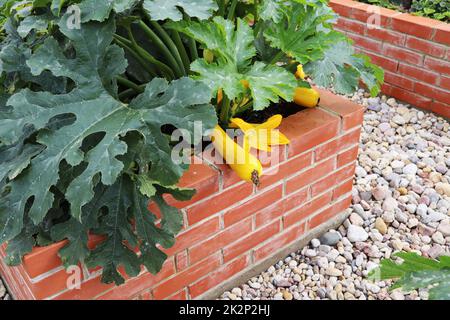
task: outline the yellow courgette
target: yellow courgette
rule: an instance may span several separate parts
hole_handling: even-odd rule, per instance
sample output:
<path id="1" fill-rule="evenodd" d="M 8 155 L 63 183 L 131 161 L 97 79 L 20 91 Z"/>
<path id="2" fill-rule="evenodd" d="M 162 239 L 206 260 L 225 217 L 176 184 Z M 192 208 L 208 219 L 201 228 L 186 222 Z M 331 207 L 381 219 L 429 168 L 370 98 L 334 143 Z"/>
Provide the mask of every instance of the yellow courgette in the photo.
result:
<path id="1" fill-rule="evenodd" d="M 311 88 L 297 87 L 295 90 L 294 98 L 294 102 L 298 105 L 310 108 L 316 107 L 319 104 L 320 100 L 320 93 L 315 90 Z"/>
<path id="2" fill-rule="evenodd" d="M 306 75 L 303 69 L 303 67 L 300 63 L 297 67 L 297 70 L 295 74 L 296 78 L 299 79 L 304 80 L 306 77 Z"/>
<path id="3" fill-rule="evenodd" d="M 259 185 L 259 180 L 262 175 L 262 166 L 259 160 L 251 154 L 249 149 L 247 150 L 243 148 L 227 135 L 225 131 L 220 126 L 216 126 L 212 135 L 212 142 L 217 152 L 219 152 L 226 162 L 236 173 L 241 179 Z"/>

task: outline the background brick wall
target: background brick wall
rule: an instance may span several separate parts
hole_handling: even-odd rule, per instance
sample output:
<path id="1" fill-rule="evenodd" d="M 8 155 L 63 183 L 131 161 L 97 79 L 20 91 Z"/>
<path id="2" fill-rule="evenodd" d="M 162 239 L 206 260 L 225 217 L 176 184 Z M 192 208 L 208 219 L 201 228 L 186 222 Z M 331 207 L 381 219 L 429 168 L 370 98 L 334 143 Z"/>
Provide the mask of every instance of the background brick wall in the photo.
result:
<path id="1" fill-rule="evenodd" d="M 370 56 L 373 62 L 385 70 L 385 83 L 383 87 L 383 92 L 415 106 L 426 109 L 450 118 L 450 24 L 435 20 L 398 12 L 379 7 L 380 19 L 381 24 L 379 29 L 370 29 L 367 23 L 370 16 L 374 14 L 374 6 L 349 0 L 330 0 L 330 5 L 340 17 L 336 25 L 337 29 L 345 33 L 354 40 L 357 50 Z"/>

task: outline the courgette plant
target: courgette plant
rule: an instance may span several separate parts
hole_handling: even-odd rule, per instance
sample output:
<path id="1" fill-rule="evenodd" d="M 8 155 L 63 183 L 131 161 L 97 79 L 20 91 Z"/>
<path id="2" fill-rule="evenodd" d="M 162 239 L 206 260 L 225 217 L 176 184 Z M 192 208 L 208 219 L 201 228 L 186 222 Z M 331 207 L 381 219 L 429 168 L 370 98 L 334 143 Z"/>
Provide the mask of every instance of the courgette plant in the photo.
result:
<path id="1" fill-rule="evenodd" d="M 144 268 L 153 273 L 159 272 L 166 258 L 164 249 L 172 246 L 183 223 L 181 212 L 168 204 L 165 195 L 170 194 L 178 200 L 189 200 L 195 192 L 175 186 L 188 166 L 172 161 L 173 144 L 169 134 L 175 129 L 184 129 L 194 137 L 194 121 L 201 121 L 204 135 L 219 122 L 225 127 L 231 118 L 244 111 L 261 110 L 281 100 L 292 101 L 295 87 L 310 85 L 294 77 L 292 70 L 302 63 L 317 85 L 333 86 L 338 93 L 355 92 L 361 79 L 374 96 L 378 93 L 384 73 L 364 56 L 355 54 L 348 39 L 331 28 L 336 17 L 324 0 L 264 0 L 260 1 L 168 0 L 36 0 L 24 1 L 0 0 L 1 45 L 0 52 L 0 243 L 7 242 L 7 262 L 12 265 L 20 264 L 22 257 L 36 247 L 67 239 L 67 245 L 58 252 L 66 266 L 84 262 L 88 267 L 102 267 L 102 282 L 122 284 L 125 276 L 118 268 L 123 267 L 127 276 L 137 276 Z M 102 236 L 103 240 L 93 250 L 88 247 L 89 234 Z M 159 212 L 148 212 L 148 201 L 156 203 Z M 190 141 L 194 146 L 202 141 Z"/>

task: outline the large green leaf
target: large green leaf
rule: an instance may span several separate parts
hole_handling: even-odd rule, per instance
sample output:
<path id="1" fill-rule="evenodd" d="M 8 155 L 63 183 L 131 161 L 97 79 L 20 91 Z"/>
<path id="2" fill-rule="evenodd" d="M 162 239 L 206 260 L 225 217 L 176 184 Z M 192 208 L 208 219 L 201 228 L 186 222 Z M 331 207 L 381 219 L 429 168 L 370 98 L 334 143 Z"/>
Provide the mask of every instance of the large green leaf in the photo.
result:
<path id="1" fill-rule="evenodd" d="M 264 35 L 267 40 L 273 47 L 277 48 L 300 63 L 304 64 L 310 61 L 314 61 L 322 57 L 325 50 L 333 44 L 340 40 L 344 39 L 344 36 L 340 33 L 324 27 L 330 25 L 335 16 L 331 9 L 325 5 L 316 6 L 312 6 L 296 3 L 292 3 L 284 13 L 282 19 L 269 25 L 264 31 Z"/>
<path id="2" fill-rule="evenodd" d="M 186 34 L 199 42 L 214 53 L 215 61 L 209 62 L 204 59 L 198 59 L 192 63 L 191 68 L 197 75 L 192 77 L 205 83 L 215 92 L 221 87 L 228 98 L 234 99 L 245 93 L 246 89 L 240 81 L 245 79 L 250 85 L 250 89 L 254 102 L 254 109 L 260 110 L 269 106 L 270 102 L 277 102 L 280 97 L 288 101 L 292 100 L 296 82 L 295 77 L 284 69 L 274 65 L 267 65 L 261 62 L 251 63 L 256 54 L 253 31 L 248 24 L 241 19 L 237 19 L 236 27 L 232 22 L 216 16 L 211 22 L 191 22 L 169 23 L 168 26 Z"/>
<path id="3" fill-rule="evenodd" d="M 132 8 L 136 4 L 137 0 L 83 0 L 79 5 L 80 10 L 81 14 L 81 21 L 84 22 L 93 21 L 97 21 L 101 22 L 107 20 L 113 10 L 115 13 L 121 13 Z"/>
<path id="4" fill-rule="evenodd" d="M 101 24 L 97 23 L 83 24 L 81 30 L 69 30 L 63 18 L 59 28 L 72 43 L 76 53 L 76 59 L 67 58 L 55 40 L 49 38 L 27 62 L 33 74 L 37 75 L 45 70 L 51 71 L 53 75 L 70 78 L 77 86 L 69 94 L 55 95 L 48 92 L 36 92 L 26 89 L 19 92 L 10 98 L 4 115 L 0 121 L 0 141 L 8 145 L 18 144 L 26 128 L 31 126 L 37 133 L 36 142 L 46 148 L 31 160 L 27 156 L 8 171 L 20 169 L 22 173 L 8 183 L 8 191 L 0 200 L 0 238 L 2 242 L 13 238 L 22 231 L 25 206 L 30 201 L 29 215 L 34 224 L 39 224 L 52 206 L 54 195 L 51 189 L 60 179 L 59 166 L 63 161 L 72 166 L 84 165 L 83 171 L 68 185 L 66 197 L 71 206 L 71 213 L 78 220 L 82 220 L 81 209 L 93 199 L 95 183 L 99 180 L 106 186 L 112 186 L 124 169 L 124 164 L 117 158 L 127 152 L 127 144 L 120 139 L 132 130 L 140 132 L 150 153 L 150 168 L 149 175 L 167 186 L 177 182 L 186 166 L 176 165 L 171 161 L 169 142 L 161 131 L 161 127 L 167 124 L 193 132 L 194 120 L 203 121 L 204 130 L 214 127 L 216 122 L 214 109 L 208 104 L 211 94 L 205 86 L 185 77 L 169 85 L 164 79 L 156 79 L 147 85 L 145 92 L 128 106 L 115 99 L 114 76 L 124 71 L 126 63 L 120 48 L 110 45 L 115 28 L 113 19 Z M 86 139 L 99 133 L 103 137 L 86 151 L 80 149 Z M 50 124 L 54 124 L 56 118 L 63 122 L 70 116 L 73 120 L 53 131 Z M 23 170 L 28 161 L 30 166 Z"/>
<path id="5" fill-rule="evenodd" d="M 212 0 L 194 0 L 196 1 L 188 0 L 144 0 L 143 7 L 148 13 L 153 20 L 164 20 L 169 19 L 175 21 L 179 21 L 183 19 L 183 12 L 187 14 L 188 16 L 197 18 L 201 20 L 207 19 L 212 16 L 213 12 L 217 10 L 218 8 L 216 1 Z"/>
<path id="6" fill-rule="evenodd" d="M 340 41 L 325 51 L 324 57 L 316 61 L 311 62 L 305 65 L 304 69 L 314 80 L 316 84 L 325 87 L 333 86 L 338 93 L 343 93 L 347 94 L 352 93 L 358 88 L 360 78 L 367 86 L 372 95 L 376 95 L 379 91 L 384 77 L 384 73 L 382 69 L 370 63 L 370 59 L 365 56 L 355 54 L 354 50 L 350 42 L 346 41 Z"/>
<path id="7" fill-rule="evenodd" d="M 292 100 L 293 91 L 293 87 L 295 87 L 296 83 L 292 77 L 292 74 L 274 65 L 267 65 L 261 62 L 256 62 L 246 74 L 245 78 L 249 83 L 250 88 L 254 102 L 254 109 L 259 110 L 263 109 L 272 103 L 276 103 L 279 101 L 279 97 L 287 101 Z"/>
<path id="8" fill-rule="evenodd" d="M 433 300 L 450 300 L 450 257 L 445 256 L 441 256 L 439 260 L 430 259 L 420 256 L 415 253 L 406 253 L 403 252 L 395 254 L 396 257 L 401 258 L 402 262 L 397 263 L 390 259 L 381 260 L 380 267 L 371 271 L 369 278 L 374 280 L 397 279 L 396 283 L 390 289 L 401 288 L 406 291 L 418 289 L 429 289 L 429 298 Z"/>

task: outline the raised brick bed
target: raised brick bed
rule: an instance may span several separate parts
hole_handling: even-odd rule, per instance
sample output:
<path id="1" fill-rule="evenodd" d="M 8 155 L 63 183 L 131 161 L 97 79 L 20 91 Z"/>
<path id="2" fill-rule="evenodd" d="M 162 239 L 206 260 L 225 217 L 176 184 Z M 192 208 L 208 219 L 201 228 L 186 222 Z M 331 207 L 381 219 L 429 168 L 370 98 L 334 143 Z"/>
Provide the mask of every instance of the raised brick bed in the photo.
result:
<path id="1" fill-rule="evenodd" d="M 225 165 L 215 166 L 195 163 L 182 179 L 181 186 L 197 188 L 198 193 L 191 202 L 175 204 L 183 208 L 185 219 L 184 229 L 177 238 L 176 246 L 166 251 L 170 257 L 159 274 L 155 276 L 143 271 L 139 277 L 127 280 L 125 284 L 119 287 L 101 284 L 98 270 L 83 270 L 83 281 L 80 289 L 68 290 L 66 284 L 70 276 L 63 268 L 57 254 L 64 242 L 43 248 L 37 248 L 25 258 L 22 266 L 10 268 L 1 262 L 0 271 L 15 299 L 188 299 L 212 297 L 235 281 L 248 278 L 294 250 L 300 249 L 301 244 L 317 234 L 324 227 L 335 226 L 340 223 L 345 215 L 344 211 L 350 205 L 352 185 L 363 113 L 362 107 L 321 89 L 322 102 L 320 108 L 304 110 L 284 120 L 281 129 L 291 140 L 291 144 L 278 150 L 282 162 L 276 167 L 266 168 L 267 172 L 276 171 L 276 174 L 264 176 L 260 188 L 254 188 L 251 184 L 240 182 L 232 171 Z M 92 247 L 102 239 L 91 239 Z M 0 256 L 4 258 L 4 246 L 0 251 Z"/>
<path id="2" fill-rule="evenodd" d="M 340 16 L 337 23 L 337 28 L 345 33 L 355 41 L 355 46 L 362 52 L 370 56 L 373 62 L 385 70 L 385 82 L 382 92 L 418 107 L 429 110 L 450 118 L 450 24 L 440 21 L 412 15 L 349 0 L 331 0 L 330 5 Z M 376 19 L 368 19 L 376 13 L 380 13 L 380 28 L 369 28 L 368 21 L 373 23 Z"/>

